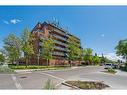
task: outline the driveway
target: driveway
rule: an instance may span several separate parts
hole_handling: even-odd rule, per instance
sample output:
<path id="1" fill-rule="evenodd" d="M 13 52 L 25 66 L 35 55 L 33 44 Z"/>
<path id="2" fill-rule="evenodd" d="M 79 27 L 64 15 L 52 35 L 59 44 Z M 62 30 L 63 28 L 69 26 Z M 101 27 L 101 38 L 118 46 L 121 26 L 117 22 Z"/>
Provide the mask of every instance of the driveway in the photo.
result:
<path id="1" fill-rule="evenodd" d="M 127 74 L 126 72 L 118 71 L 118 73 L 114 75 L 112 74 L 108 74 L 101 71 L 104 71 L 104 67 L 102 66 L 88 66 L 84 67 L 73 67 L 70 69 L 62 70 L 38 71 L 20 72 L 16 74 L 0 74 L 0 89 L 43 89 L 45 85 L 45 82 L 49 79 L 53 82 L 58 89 L 71 89 L 65 86 L 61 85 L 62 82 L 68 80 L 91 80 L 102 81 L 110 86 L 111 87 L 107 89 L 127 89 L 127 81 L 126 83 L 127 78 Z"/>

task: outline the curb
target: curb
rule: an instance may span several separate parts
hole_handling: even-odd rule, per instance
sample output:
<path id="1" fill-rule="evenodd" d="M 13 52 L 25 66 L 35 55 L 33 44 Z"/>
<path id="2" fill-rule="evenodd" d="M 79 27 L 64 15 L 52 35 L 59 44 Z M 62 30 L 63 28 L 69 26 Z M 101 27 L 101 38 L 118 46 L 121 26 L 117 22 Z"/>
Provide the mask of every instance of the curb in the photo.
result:
<path id="1" fill-rule="evenodd" d="M 64 82 L 60 84 L 64 85 L 75 89 L 76 89 L 80 90 L 81 89 L 75 86 L 73 86 L 67 83 Z"/>

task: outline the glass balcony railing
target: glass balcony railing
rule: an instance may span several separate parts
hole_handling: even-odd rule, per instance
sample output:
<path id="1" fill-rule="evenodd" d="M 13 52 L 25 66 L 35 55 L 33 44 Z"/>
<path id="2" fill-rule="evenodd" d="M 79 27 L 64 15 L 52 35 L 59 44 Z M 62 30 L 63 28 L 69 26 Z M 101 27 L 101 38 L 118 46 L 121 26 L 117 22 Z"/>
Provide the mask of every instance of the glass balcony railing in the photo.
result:
<path id="1" fill-rule="evenodd" d="M 66 51 L 67 51 L 66 48 L 62 48 L 58 46 L 55 46 L 54 48 L 59 50 Z"/>
<path id="2" fill-rule="evenodd" d="M 55 43 L 65 46 L 67 46 L 67 44 L 59 41 L 55 40 Z"/>
<path id="3" fill-rule="evenodd" d="M 40 35 L 40 37 L 39 35 L 40 39 L 45 39 L 44 36 Z"/>
<path id="4" fill-rule="evenodd" d="M 54 34 L 53 35 L 53 36 L 62 40 L 67 41 L 67 39 L 58 35 Z"/>
<path id="5" fill-rule="evenodd" d="M 43 44 L 43 42 L 39 42 L 39 46 L 42 46 Z"/>
<path id="6" fill-rule="evenodd" d="M 59 33 L 63 35 L 66 35 L 66 33 L 61 31 L 57 29 L 54 29 L 54 31 Z"/>
<path id="7" fill-rule="evenodd" d="M 65 56 L 65 54 L 60 52 L 54 52 L 51 54 L 56 55 Z"/>

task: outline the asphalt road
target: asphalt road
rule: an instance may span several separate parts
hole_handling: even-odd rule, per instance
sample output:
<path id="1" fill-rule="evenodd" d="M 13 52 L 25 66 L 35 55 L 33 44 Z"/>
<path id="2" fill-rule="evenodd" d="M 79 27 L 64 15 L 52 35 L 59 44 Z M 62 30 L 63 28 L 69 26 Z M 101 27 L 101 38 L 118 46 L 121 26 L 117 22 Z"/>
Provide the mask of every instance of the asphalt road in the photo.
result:
<path id="1" fill-rule="evenodd" d="M 20 72 L 16 74 L 0 74 L 0 89 L 43 89 L 47 80 L 50 79 L 58 89 L 71 89 L 69 88 L 61 85 L 62 82 L 68 80 L 89 80 L 102 81 L 110 86 L 111 87 L 107 89 L 127 89 L 127 73 L 125 72 L 118 71 L 118 73 L 114 75 L 112 74 L 108 74 L 101 71 L 104 71 L 104 67 L 96 66 L 89 66 L 85 67 L 74 67 L 70 69 L 63 70 L 59 70 L 43 71 L 36 71 L 30 72 L 32 71 L 26 72 Z"/>

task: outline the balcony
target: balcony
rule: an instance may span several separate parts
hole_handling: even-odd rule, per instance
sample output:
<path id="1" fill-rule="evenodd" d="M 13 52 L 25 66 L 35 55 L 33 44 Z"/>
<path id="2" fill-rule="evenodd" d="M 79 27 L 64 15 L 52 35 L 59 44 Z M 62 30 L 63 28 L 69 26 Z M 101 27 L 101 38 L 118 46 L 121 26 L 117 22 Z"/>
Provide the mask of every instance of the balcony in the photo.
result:
<path id="1" fill-rule="evenodd" d="M 66 36 L 66 33 L 61 31 L 57 29 L 52 30 L 65 36 Z"/>
<path id="2" fill-rule="evenodd" d="M 58 46 L 53 47 L 58 50 L 65 51 L 67 51 L 66 48 L 62 48 Z"/>
<path id="3" fill-rule="evenodd" d="M 39 42 L 39 46 L 42 46 L 43 44 L 43 42 Z"/>
<path id="4" fill-rule="evenodd" d="M 60 52 L 53 52 L 52 54 L 54 55 L 65 56 L 65 54 Z"/>
<path id="5" fill-rule="evenodd" d="M 38 32 L 43 32 L 43 30 L 39 29 L 35 30 Z"/>
<path id="6" fill-rule="evenodd" d="M 40 36 L 39 35 L 40 39 L 45 39 L 45 37 L 41 35 Z"/>
<path id="7" fill-rule="evenodd" d="M 67 45 L 68 44 L 55 40 L 55 44 L 56 43 L 60 45 L 62 45 L 66 47 Z"/>
<path id="8" fill-rule="evenodd" d="M 61 36 L 55 34 L 51 35 L 53 36 L 60 39 L 64 41 L 67 41 L 67 39 Z"/>

